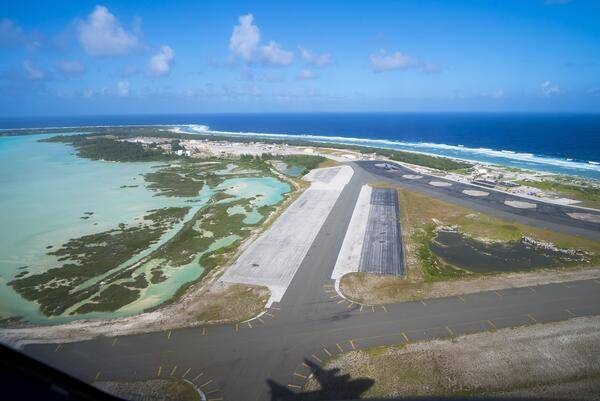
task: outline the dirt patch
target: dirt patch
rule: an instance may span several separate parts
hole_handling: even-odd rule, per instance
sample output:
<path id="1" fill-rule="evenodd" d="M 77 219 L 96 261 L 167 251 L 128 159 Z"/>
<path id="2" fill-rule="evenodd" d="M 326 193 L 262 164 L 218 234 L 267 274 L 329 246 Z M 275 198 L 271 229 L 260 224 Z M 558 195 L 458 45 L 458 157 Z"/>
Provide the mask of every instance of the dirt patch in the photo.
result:
<path id="1" fill-rule="evenodd" d="M 573 319 L 563 322 L 508 329 L 462 336 L 449 340 L 439 340 L 403 345 L 359 350 L 341 354 L 326 362 L 323 367 L 328 370 L 339 369 L 338 376 L 349 375 L 351 379 L 369 378 L 375 381 L 374 385 L 362 396 L 366 398 L 373 397 L 496 395 L 501 394 L 509 395 L 547 394 L 550 389 L 563 392 L 580 399 L 595 399 L 600 375 L 600 316 Z M 308 391 L 318 390 L 320 386 L 313 378 L 305 384 Z M 587 385 L 577 386 L 573 382 L 583 382 Z"/>
<path id="2" fill-rule="evenodd" d="M 593 268 L 575 268 L 553 269 L 522 273 L 514 273 L 492 276 L 480 276 L 467 279 L 430 282 L 414 282 L 398 277 L 394 277 L 364 273 L 351 273 L 341 277 L 340 288 L 345 297 L 355 302 L 369 305 L 373 305 L 415 300 L 446 297 L 479 292 L 499 290 L 509 288 L 517 288 L 563 282 L 592 279 L 600 279 L 600 267 Z"/>
<path id="3" fill-rule="evenodd" d="M 154 380 L 132 381 L 126 382 L 100 381 L 91 383 L 96 387 L 110 394 L 130 400 L 159 401 L 196 401 L 201 399 L 200 395 L 191 383 L 177 379 L 152 379 Z"/>

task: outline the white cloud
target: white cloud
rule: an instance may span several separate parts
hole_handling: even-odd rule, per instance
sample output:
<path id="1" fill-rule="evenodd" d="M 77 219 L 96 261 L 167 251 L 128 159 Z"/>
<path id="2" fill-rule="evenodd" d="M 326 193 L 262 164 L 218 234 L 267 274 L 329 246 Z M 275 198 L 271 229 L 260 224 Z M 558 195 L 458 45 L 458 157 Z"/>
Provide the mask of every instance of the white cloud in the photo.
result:
<path id="1" fill-rule="evenodd" d="M 327 66 L 333 63 L 333 59 L 329 53 L 315 54 L 308 50 L 302 47 L 299 47 L 301 58 L 307 63 L 315 67 L 319 67 L 319 68 Z"/>
<path id="2" fill-rule="evenodd" d="M 382 49 L 376 54 L 371 54 L 370 57 L 371 64 L 374 71 L 379 72 L 391 70 L 406 69 L 415 68 L 419 66 L 419 62 L 411 57 L 404 54 L 398 51 L 391 54 L 387 54 L 386 50 Z"/>
<path id="3" fill-rule="evenodd" d="M 158 53 L 154 54 L 151 58 L 150 63 L 150 71 L 152 75 L 157 76 L 164 76 L 169 74 L 171 69 L 171 65 L 174 59 L 175 55 L 174 51 L 168 46 L 164 45 L 160 48 Z"/>
<path id="4" fill-rule="evenodd" d="M 264 63 L 265 62 L 268 64 L 279 66 L 285 66 L 290 64 L 293 60 L 293 53 L 282 49 L 280 45 L 276 41 L 272 41 L 267 45 L 261 47 L 261 51 Z"/>
<path id="5" fill-rule="evenodd" d="M 557 95 L 561 93 L 560 89 L 557 85 L 553 84 L 549 81 L 545 81 L 540 84 L 540 85 L 543 95 L 548 96 Z"/>
<path id="6" fill-rule="evenodd" d="M 138 36 L 133 32 L 128 32 L 123 28 L 118 20 L 106 7 L 98 5 L 91 14 L 89 14 L 86 20 L 80 21 L 77 25 L 78 39 L 85 51 L 92 56 L 109 56 L 126 54 L 138 46 Z"/>
<path id="7" fill-rule="evenodd" d="M 25 36 L 21 28 L 8 18 L 3 18 L 5 19 L 0 20 L 0 46 L 8 46 L 19 45 L 23 43 L 25 39 Z"/>
<path id="8" fill-rule="evenodd" d="M 28 60 L 24 60 L 22 65 L 25 76 L 26 79 L 32 81 L 37 81 L 42 80 L 46 78 L 45 72 L 40 69 L 32 62 Z"/>
<path id="9" fill-rule="evenodd" d="M 230 40 L 229 49 L 237 56 L 247 61 L 251 61 L 254 57 L 260 41 L 260 29 L 255 25 L 253 25 L 253 20 L 254 18 L 252 14 L 249 14 L 238 17 L 239 24 L 234 27 Z"/>
<path id="10" fill-rule="evenodd" d="M 440 66 L 436 64 L 432 63 L 423 63 L 421 67 L 421 71 L 424 73 L 429 74 L 436 74 L 441 72 L 442 70 Z"/>
<path id="11" fill-rule="evenodd" d="M 312 71 L 308 69 L 301 69 L 296 76 L 296 78 L 300 80 L 305 80 L 314 79 L 317 77 L 316 76 L 313 71 Z"/>
<path id="12" fill-rule="evenodd" d="M 233 55 L 247 62 L 260 62 L 267 65 L 282 66 L 289 65 L 293 60 L 294 56 L 292 52 L 283 49 L 280 44 L 274 41 L 270 41 L 267 45 L 260 45 L 261 34 L 258 26 L 253 23 L 254 19 L 252 13 L 238 17 L 239 25 L 234 26 L 232 34 L 230 38 L 229 48 Z"/>
<path id="13" fill-rule="evenodd" d="M 65 60 L 57 62 L 56 67 L 63 75 L 67 76 L 71 76 L 83 74 L 86 70 L 86 67 L 84 63 L 79 61 L 74 61 Z"/>
<path id="14" fill-rule="evenodd" d="M 489 92 L 485 92 L 481 93 L 481 96 L 493 99 L 502 99 L 505 95 L 505 93 L 503 89 L 499 89 Z"/>
<path id="15" fill-rule="evenodd" d="M 117 84 L 117 95 L 122 97 L 126 97 L 130 95 L 130 86 L 129 82 L 125 81 L 119 81 Z"/>

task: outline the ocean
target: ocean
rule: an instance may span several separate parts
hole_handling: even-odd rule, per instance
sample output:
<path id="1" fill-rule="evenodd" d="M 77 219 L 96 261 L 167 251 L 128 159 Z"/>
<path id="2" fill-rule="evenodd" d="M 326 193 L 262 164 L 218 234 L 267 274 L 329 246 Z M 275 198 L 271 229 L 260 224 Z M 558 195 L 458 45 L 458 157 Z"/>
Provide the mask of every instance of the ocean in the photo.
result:
<path id="1" fill-rule="evenodd" d="M 149 115 L 25 118 L 10 118 L 0 119 L 0 128 L 51 127 L 102 125 L 185 125 L 188 132 L 212 132 L 234 134 L 264 134 L 275 137 L 293 137 L 328 142 L 340 142 L 394 148 L 521 168 L 600 179 L 600 114 L 520 114 L 450 113 L 274 113 L 270 114 L 205 114 Z"/>

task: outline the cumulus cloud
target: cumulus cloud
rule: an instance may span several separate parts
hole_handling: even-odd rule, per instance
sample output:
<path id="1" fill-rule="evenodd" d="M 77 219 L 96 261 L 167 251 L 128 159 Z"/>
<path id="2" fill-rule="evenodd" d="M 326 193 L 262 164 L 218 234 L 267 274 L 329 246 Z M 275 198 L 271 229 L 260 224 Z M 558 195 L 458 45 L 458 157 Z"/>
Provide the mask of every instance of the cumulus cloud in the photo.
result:
<path id="1" fill-rule="evenodd" d="M 123 55 L 128 53 L 138 46 L 139 41 L 137 36 L 134 32 L 126 31 L 118 20 L 106 7 L 98 5 L 90 15 L 84 20 L 77 23 L 77 32 L 79 41 L 86 53 L 92 56 L 106 56 Z"/>
<path id="2" fill-rule="evenodd" d="M 301 69 L 296 76 L 297 79 L 300 80 L 305 80 L 314 79 L 317 77 L 316 76 L 313 71 L 312 71 L 308 69 Z"/>
<path id="3" fill-rule="evenodd" d="M 24 60 L 22 65 L 24 74 L 24 76 L 27 80 L 34 81 L 38 81 L 46 79 L 46 73 L 35 65 L 32 61 L 28 60 Z"/>
<path id="4" fill-rule="evenodd" d="M 130 95 L 130 86 L 129 82 L 125 81 L 120 81 L 118 82 L 117 83 L 117 92 L 116 90 L 117 95 L 122 97 L 126 97 Z"/>
<path id="5" fill-rule="evenodd" d="M 254 18 L 252 14 L 248 14 L 238 17 L 238 25 L 234 26 L 232 34 L 230 38 L 229 49 L 234 56 L 246 62 L 260 62 L 266 65 L 283 66 L 289 65 L 293 60 L 294 56 L 292 52 L 283 49 L 280 44 L 274 41 L 270 41 L 267 45 L 261 45 L 260 41 L 261 39 L 260 29 L 254 23 Z"/>
<path id="6" fill-rule="evenodd" d="M 173 50 L 169 46 L 163 45 L 160 49 L 158 53 L 154 54 L 151 58 L 150 63 L 150 73 L 155 76 L 164 76 L 169 74 L 171 70 L 171 66 L 174 60 L 175 54 Z"/>
<path id="7" fill-rule="evenodd" d="M 315 67 L 321 68 L 333 64 L 333 59 L 329 53 L 315 54 L 308 50 L 302 47 L 299 47 L 300 54 L 302 58 L 306 63 L 311 65 Z"/>
<path id="8" fill-rule="evenodd" d="M 372 54 L 369 56 L 373 71 L 380 72 L 395 70 L 420 69 L 422 73 L 433 74 L 441 72 L 441 67 L 436 64 L 421 61 L 405 54 L 399 51 L 392 53 L 388 53 L 385 49 L 381 49 L 378 53 Z"/>
<path id="9" fill-rule="evenodd" d="M 84 63 L 79 61 L 62 60 L 56 63 L 56 68 L 65 76 L 74 76 L 83 74 L 86 70 L 86 67 Z"/>
<path id="10" fill-rule="evenodd" d="M 560 88 L 556 85 L 552 83 L 549 81 L 545 81 L 540 84 L 540 86 L 541 90 L 544 96 L 551 96 L 560 94 L 561 92 Z"/>

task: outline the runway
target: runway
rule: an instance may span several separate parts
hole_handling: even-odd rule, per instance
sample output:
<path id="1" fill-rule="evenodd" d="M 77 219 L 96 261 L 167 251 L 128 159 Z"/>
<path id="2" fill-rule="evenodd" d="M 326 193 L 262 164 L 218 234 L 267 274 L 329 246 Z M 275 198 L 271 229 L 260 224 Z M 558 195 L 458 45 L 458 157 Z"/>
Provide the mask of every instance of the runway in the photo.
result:
<path id="1" fill-rule="evenodd" d="M 377 168 L 370 161 L 351 164 L 356 172 L 342 191 L 297 270 L 280 302 L 276 303 L 259 318 L 242 324 L 191 328 L 57 345 L 32 345 L 25 348 L 26 352 L 87 381 L 100 380 L 121 380 L 162 377 L 182 377 L 191 381 L 206 394 L 208 400 L 272 400 L 297 399 L 313 363 L 320 365 L 328 357 L 337 353 L 379 345 L 446 337 L 494 329 L 559 320 L 600 313 L 600 281 L 590 280 L 487 292 L 381 306 L 359 305 L 340 298 L 333 289 L 333 282 L 330 278 L 362 185 L 377 181 L 388 181 L 479 210 L 568 233 L 576 233 L 595 239 L 600 238 L 599 226 L 571 218 L 565 214 L 573 209 L 541 204 L 534 209 L 517 209 L 504 205 L 507 196 L 492 192 L 484 199 L 464 195 L 458 183 L 448 187 L 428 185 L 430 178 L 416 179 L 401 178 L 406 172 L 391 172 Z"/>

